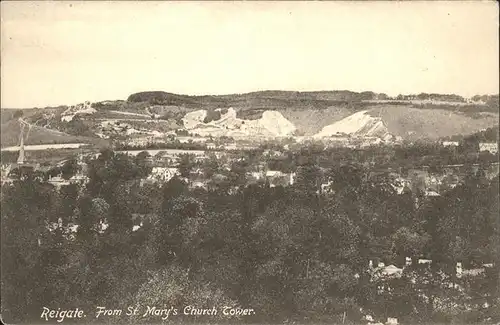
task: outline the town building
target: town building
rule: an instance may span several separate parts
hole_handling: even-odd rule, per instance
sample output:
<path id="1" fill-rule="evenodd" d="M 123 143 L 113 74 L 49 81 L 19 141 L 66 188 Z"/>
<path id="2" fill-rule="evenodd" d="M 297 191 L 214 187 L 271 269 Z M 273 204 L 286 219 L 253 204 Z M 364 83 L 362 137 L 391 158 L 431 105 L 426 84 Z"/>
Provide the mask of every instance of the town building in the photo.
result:
<path id="1" fill-rule="evenodd" d="M 178 169 L 177 168 L 165 167 L 153 167 L 151 172 L 149 176 L 147 178 L 148 181 L 155 182 L 167 182 L 175 176 L 179 176 L 180 174 Z"/>
<path id="2" fill-rule="evenodd" d="M 268 170 L 265 175 L 265 178 L 269 181 L 270 187 L 283 186 L 290 186 L 294 184 L 295 183 L 296 173 L 285 173 L 280 171 L 276 171 Z"/>
<path id="3" fill-rule="evenodd" d="M 492 143 L 479 143 L 479 151 L 482 152 L 486 151 L 491 153 L 493 154 L 497 154 L 498 152 L 498 143 L 494 142 Z"/>
<path id="4" fill-rule="evenodd" d="M 443 141 L 442 144 L 444 147 L 457 147 L 459 146 L 459 142 L 457 141 Z"/>

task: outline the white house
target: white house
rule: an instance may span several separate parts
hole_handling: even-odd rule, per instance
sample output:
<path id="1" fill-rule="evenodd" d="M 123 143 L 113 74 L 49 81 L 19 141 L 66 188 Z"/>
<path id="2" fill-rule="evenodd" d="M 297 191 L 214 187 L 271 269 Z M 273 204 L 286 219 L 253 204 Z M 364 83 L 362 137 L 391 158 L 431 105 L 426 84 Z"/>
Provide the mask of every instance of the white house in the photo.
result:
<path id="1" fill-rule="evenodd" d="M 148 180 L 152 180 L 158 182 L 167 182 L 175 176 L 180 174 L 177 168 L 163 167 L 153 167 L 151 172 L 149 176 L 147 178 Z"/>
<path id="2" fill-rule="evenodd" d="M 383 275 L 390 276 L 401 276 L 403 269 L 397 267 L 393 265 L 389 265 L 389 266 L 383 268 L 382 273 Z"/>
<path id="3" fill-rule="evenodd" d="M 51 184 L 59 188 L 59 187 L 63 186 L 68 185 L 70 184 L 69 180 L 66 180 L 60 176 L 56 176 L 51 178 L 47 181 Z"/>
<path id="4" fill-rule="evenodd" d="M 459 142 L 457 141 L 443 141 L 442 144 L 444 147 L 448 147 L 450 146 L 455 147 L 459 146 Z"/>
<path id="5" fill-rule="evenodd" d="M 290 173 L 286 173 L 279 171 L 270 170 L 266 171 L 265 177 L 269 180 L 271 188 L 272 187 L 279 185 L 286 186 L 292 185 L 295 183 L 296 173 L 294 172 Z"/>
<path id="6" fill-rule="evenodd" d="M 479 143 L 479 148 L 480 152 L 487 151 L 493 154 L 497 154 L 498 152 L 498 143 Z"/>
<path id="7" fill-rule="evenodd" d="M 70 184 L 71 183 L 76 184 L 85 184 L 89 182 L 89 177 L 85 176 L 87 175 L 78 174 L 73 176 L 69 179 Z"/>

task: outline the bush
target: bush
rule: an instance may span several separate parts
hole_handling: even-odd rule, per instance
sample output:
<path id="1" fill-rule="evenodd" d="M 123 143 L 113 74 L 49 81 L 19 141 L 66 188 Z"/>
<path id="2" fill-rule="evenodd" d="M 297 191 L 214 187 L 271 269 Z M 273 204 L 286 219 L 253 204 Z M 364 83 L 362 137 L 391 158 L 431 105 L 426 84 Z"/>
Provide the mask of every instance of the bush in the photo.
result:
<path id="1" fill-rule="evenodd" d="M 206 123 L 208 123 L 215 120 L 216 121 L 220 119 L 221 117 L 221 112 L 217 110 L 209 110 L 207 111 L 207 115 L 205 118 L 203 122 Z"/>

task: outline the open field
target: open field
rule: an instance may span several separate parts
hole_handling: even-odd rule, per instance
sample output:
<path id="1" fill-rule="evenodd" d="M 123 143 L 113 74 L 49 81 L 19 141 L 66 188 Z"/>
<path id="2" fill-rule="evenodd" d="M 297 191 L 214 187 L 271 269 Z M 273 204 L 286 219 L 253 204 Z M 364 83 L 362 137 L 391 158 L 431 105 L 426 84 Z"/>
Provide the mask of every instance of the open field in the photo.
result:
<path id="1" fill-rule="evenodd" d="M 36 126 L 32 127 L 27 140 L 25 140 L 25 144 L 30 144 L 34 145 L 41 144 L 70 143 L 84 142 L 88 138 L 74 136 L 54 130 Z M 1 143 L 2 147 L 13 146 L 18 145 L 19 141 L 20 127 L 18 121 L 10 121 L 2 125 L 1 132 Z M 25 128 L 25 137 L 28 130 Z"/>
<path id="2" fill-rule="evenodd" d="M 386 125 L 390 133 L 409 139 L 427 138 L 432 139 L 449 136 L 457 134 L 470 134 L 478 131 L 498 124 L 498 114 L 487 115 L 479 119 L 472 118 L 464 114 L 444 110 L 436 109 L 431 110 L 425 109 L 421 109 L 405 106 L 379 106 L 369 110 L 369 114 L 373 116 L 380 116 Z"/>

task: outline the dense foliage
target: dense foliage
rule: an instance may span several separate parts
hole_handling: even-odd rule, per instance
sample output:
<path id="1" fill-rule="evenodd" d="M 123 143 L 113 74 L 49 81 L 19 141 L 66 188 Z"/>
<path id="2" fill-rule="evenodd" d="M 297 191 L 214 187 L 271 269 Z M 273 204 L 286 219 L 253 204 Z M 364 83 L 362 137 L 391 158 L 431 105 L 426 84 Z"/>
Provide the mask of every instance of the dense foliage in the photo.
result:
<path id="1" fill-rule="evenodd" d="M 371 91 L 357 92 L 342 90 L 344 91 L 319 91 L 305 92 L 283 91 L 261 91 L 243 94 L 194 96 L 176 94 L 160 91 L 152 91 L 136 93 L 129 96 L 126 102 L 133 105 L 142 104 L 173 106 L 195 109 L 214 109 L 222 107 L 234 107 L 239 113 L 256 110 L 267 109 L 286 109 L 292 107 L 296 109 L 305 109 L 313 107 L 317 109 L 323 109 L 334 106 L 347 107 L 354 110 L 362 110 L 365 106 L 374 105 L 366 101 L 385 100 L 384 105 L 393 105 L 408 104 L 408 101 L 431 101 L 415 105 L 420 108 L 458 110 L 462 111 L 499 112 L 498 95 L 476 95 L 471 99 L 475 102 L 467 103 L 465 98 L 452 94 L 426 94 L 426 93 L 406 95 L 401 94 L 393 98 L 383 93 L 378 94 Z"/>
<path id="2" fill-rule="evenodd" d="M 421 167 L 437 167 L 446 165 L 471 164 L 486 164 L 498 162 L 498 154 L 493 154 L 488 151 L 480 152 L 479 142 L 496 142 L 498 138 L 496 128 L 490 128 L 472 135 L 450 138 L 458 142 L 457 146 L 444 146 L 439 142 L 419 141 L 394 145 L 377 145 L 361 148 L 335 147 L 328 147 L 322 142 L 311 143 L 307 145 L 297 144 L 292 140 L 285 139 L 280 143 L 262 143 L 251 150 L 253 155 L 261 156 L 264 150 L 272 149 L 281 152 L 279 156 L 267 158 L 267 166 L 272 170 L 291 171 L 306 161 L 313 162 L 323 167 L 329 167 L 332 161 L 340 161 L 344 163 L 355 161 L 360 164 L 369 165 L 384 169 L 390 168 L 395 169 Z M 113 145 L 116 150 L 178 149 L 183 150 L 194 150 L 215 151 L 219 150 L 208 146 L 204 143 L 190 141 L 184 144 L 175 138 L 168 141 L 142 144 L 133 144 L 117 142 Z M 234 139 L 223 137 L 215 139 L 210 139 L 210 143 L 219 146 L 233 143 Z"/>
<path id="3" fill-rule="evenodd" d="M 400 321 L 475 322 L 485 320 L 499 322 L 500 298 L 499 294 L 500 234 L 498 178 L 488 181 L 481 172 L 470 172 L 461 184 L 438 197 L 426 197 L 409 189 L 398 195 L 392 185 L 391 174 L 374 170 L 370 164 L 359 163 L 362 152 L 344 161 L 340 152 L 337 156 L 323 156 L 311 147 L 294 153 L 293 164 L 297 174 L 297 182 L 291 187 L 270 187 L 268 182 L 244 186 L 245 173 L 251 169 L 256 159 L 251 151 L 244 154 L 225 171 L 215 158 L 207 160 L 205 170 L 210 178 L 225 174 L 207 190 L 189 188 L 182 179 L 175 177 L 165 184 L 139 184 L 150 171 L 143 154 L 133 158 L 107 151 L 89 162 L 88 175 L 91 181 L 85 186 L 69 185 L 56 189 L 27 170 L 12 184 L 2 187 L 2 317 L 7 323 L 38 322 L 42 306 L 78 307 L 92 312 L 97 305 L 121 308 L 138 305 L 181 306 L 192 304 L 207 308 L 214 306 L 247 306 L 255 309 L 256 314 L 237 320 L 243 322 L 359 322 L 365 313 L 379 319 L 398 317 Z M 373 277 L 368 271 L 369 260 L 404 266 L 406 256 L 416 261 L 400 278 Z M 492 262 L 493 266 L 480 276 L 457 279 L 455 274 L 456 261 L 469 268 Z M 111 321 L 139 323 L 159 320 L 120 318 Z M 418 266 L 418 258 L 432 259 L 432 267 Z M 68 226 L 74 223 L 79 225 L 74 236 L 68 234 Z M 211 318 L 199 317 L 196 322 L 214 322 Z M 444 285 L 451 282 L 459 284 L 461 290 Z M 190 160 L 185 156 L 181 161 L 187 168 Z M 178 323 L 183 319 L 179 316 L 168 320 Z M 319 185 L 330 180 L 327 189 Z M 411 159 L 410 152 L 400 149 Z"/>
<path id="4" fill-rule="evenodd" d="M 451 137 L 448 137 L 452 140 L 459 141 L 477 142 L 477 143 L 481 142 L 498 143 L 499 139 L 499 127 L 497 124 L 497 126 L 489 128 L 486 129 L 475 133 L 470 135 L 455 135 Z"/>

